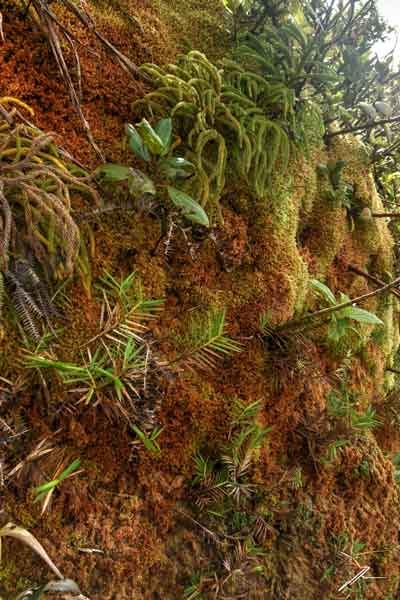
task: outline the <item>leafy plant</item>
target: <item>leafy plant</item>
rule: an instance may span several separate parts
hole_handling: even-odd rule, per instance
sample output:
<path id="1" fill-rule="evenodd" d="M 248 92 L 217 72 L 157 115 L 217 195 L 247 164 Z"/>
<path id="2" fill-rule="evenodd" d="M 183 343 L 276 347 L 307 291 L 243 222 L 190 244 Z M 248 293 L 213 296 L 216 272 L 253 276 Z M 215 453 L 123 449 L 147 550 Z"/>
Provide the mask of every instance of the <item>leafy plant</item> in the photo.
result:
<path id="1" fill-rule="evenodd" d="M 371 430 L 378 427 L 382 424 L 381 420 L 376 416 L 376 412 L 372 407 L 368 407 L 364 413 L 360 414 L 354 411 L 351 415 L 351 424 L 353 429 L 365 431 L 366 430 Z"/>
<path id="2" fill-rule="evenodd" d="M 328 414 L 333 417 L 343 419 L 349 429 L 352 429 L 358 431 L 366 431 L 371 430 L 381 425 L 381 420 L 376 416 L 376 412 L 373 408 L 369 407 L 363 412 L 359 412 L 356 408 L 356 399 L 353 392 L 349 391 L 345 385 L 340 390 L 330 393 L 328 400 Z"/>
<path id="3" fill-rule="evenodd" d="M 104 183 L 114 184 L 124 182 L 127 186 L 130 196 L 139 197 L 145 195 L 155 196 L 157 194 L 162 195 L 165 189 L 173 206 L 178 209 L 187 220 L 207 228 L 210 224 L 208 217 L 203 208 L 190 196 L 182 191 L 171 186 L 167 186 L 166 181 L 178 181 L 191 177 L 196 167 L 183 157 L 171 155 L 173 142 L 172 129 L 172 120 L 168 118 L 159 120 L 154 129 L 144 117 L 136 128 L 132 125 L 127 125 L 126 130 L 127 140 L 129 149 L 140 159 L 148 164 L 149 170 L 156 173 L 161 181 L 158 186 L 147 175 L 142 172 L 127 166 L 116 164 L 104 164 L 97 169 L 96 176 Z"/>
<path id="4" fill-rule="evenodd" d="M 139 439 L 137 442 L 133 442 L 133 444 L 142 442 L 148 451 L 155 454 L 159 454 L 161 451 L 160 447 L 157 441 L 157 439 L 162 432 L 165 427 L 157 427 L 148 435 L 141 430 L 134 424 L 130 426 Z"/>
<path id="5" fill-rule="evenodd" d="M 330 312 L 328 331 L 328 340 L 334 343 L 338 343 L 345 335 L 352 331 L 358 335 L 358 331 L 351 326 L 352 321 L 372 325 L 383 325 L 383 322 L 377 316 L 370 312 L 355 306 L 350 305 L 340 309 L 341 304 L 351 303 L 350 298 L 345 294 L 341 293 L 338 302 L 331 290 L 324 284 L 317 280 L 311 280 L 310 284 L 324 299 L 332 308 L 338 306 L 338 310 Z"/>
<path id="6" fill-rule="evenodd" d="M 227 176 L 243 177 L 259 197 L 264 198 L 273 172 L 285 172 L 289 157 L 290 143 L 284 122 L 278 120 L 273 110 L 268 114 L 268 98 L 276 104 L 276 92 L 265 79 L 252 72 L 248 72 L 236 62 L 229 60 L 223 62 L 220 68 L 209 61 L 203 53 L 194 51 L 179 57 L 176 65 L 171 64 L 163 68 L 152 64 L 142 65 L 141 71 L 152 78 L 156 90 L 134 104 L 134 108 L 142 107 L 158 114 L 171 114 L 180 136 L 185 157 L 196 166 L 196 174 L 189 184 L 201 205 L 213 219 L 223 220 L 219 201 L 224 189 Z"/>

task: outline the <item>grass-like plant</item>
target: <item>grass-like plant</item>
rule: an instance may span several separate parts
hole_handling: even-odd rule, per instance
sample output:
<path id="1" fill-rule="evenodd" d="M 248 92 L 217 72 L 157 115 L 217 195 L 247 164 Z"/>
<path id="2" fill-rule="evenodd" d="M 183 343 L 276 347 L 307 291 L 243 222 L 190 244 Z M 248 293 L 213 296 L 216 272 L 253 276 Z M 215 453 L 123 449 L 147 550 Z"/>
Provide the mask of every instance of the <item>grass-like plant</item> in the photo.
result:
<path id="1" fill-rule="evenodd" d="M 113 411 L 129 420 L 137 419 L 137 403 L 141 396 L 141 392 L 146 371 L 146 355 L 144 346 L 140 346 L 130 337 L 124 344 L 117 347 L 109 347 L 104 343 L 96 349 L 94 353 L 88 350 L 88 358 L 83 365 L 56 360 L 37 354 L 30 354 L 27 359 L 26 364 L 28 368 L 53 370 L 59 374 L 62 380 L 79 402 L 105 405 L 110 404 Z"/>
<path id="2" fill-rule="evenodd" d="M 86 343 L 86 358 L 80 363 L 62 361 L 44 353 L 37 352 L 28 354 L 25 366 L 29 368 L 54 370 L 59 376 L 79 403 L 110 406 L 112 412 L 132 422 L 146 423 L 149 418 L 152 422 L 157 406 L 153 406 L 153 400 L 147 396 L 147 387 L 151 372 L 166 368 L 165 364 L 155 355 L 151 346 L 145 339 L 149 321 L 153 320 L 163 308 L 163 300 L 147 300 L 144 296 L 141 282 L 135 272 L 120 281 L 107 272 L 98 285 L 103 299 L 99 328 L 100 332 Z"/>
<path id="3" fill-rule="evenodd" d="M 247 406 L 237 400 L 234 405 L 230 431 L 227 443 L 215 457 L 205 457 L 201 454 L 195 455 L 195 474 L 191 483 L 198 514 L 197 520 L 190 518 L 214 543 L 224 569 L 224 576 L 219 578 L 216 573 L 213 577 L 201 576 L 195 578 L 187 588 L 187 598 L 200 598 L 199 591 L 213 591 L 217 596 L 235 593 L 247 597 L 252 585 L 252 579 L 264 572 L 263 552 L 255 540 L 265 539 L 265 531 L 268 531 L 268 525 L 260 514 L 255 510 L 257 493 L 261 490 L 252 482 L 252 472 L 270 428 L 262 426 L 259 422 L 260 402 L 254 402 Z M 202 523 L 207 518 L 206 526 Z"/>
<path id="4" fill-rule="evenodd" d="M 358 410 L 356 404 L 357 399 L 354 393 L 348 389 L 343 384 L 339 390 L 331 392 L 328 398 L 328 414 L 333 417 L 342 420 L 348 429 L 361 432 L 369 431 L 378 427 L 382 424 L 381 420 L 377 417 L 375 409 L 369 406 L 366 410 L 362 411 Z"/>
<path id="5" fill-rule="evenodd" d="M 61 463 L 57 468 L 52 479 L 48 482 L 37 486 L 34 491 L 35 495 L 34 503 L 38 502 L 42 502 L 42 515 L 44 514 L 48 507 L 55 489 L 65 480 L 76 476 L 83 470 L 79 468 L 81 463 L 81 459 L 77 459 L 64 469 L 64 464 Z"/>
<path id="6" fill-rule="evenodd" d="M 118 346 L 123 345 L 131 338 L 142 344 L 144 343 L 144 336 L 148 328 L 149 323 L 158 317 L 164 306 L 164 299 L 151 300 L 145 298 L 141 281 L 137 273 L 133 272 L 122 280 L 118 280 L 109 273 L 105 273 L 97 287 L 101 292 L 103 301 L 98 334 L 88 341 L 89 346 L 95 341 L 103 339 Z"/>
<path id="7" fill-rule="evenodd" d="M 235 506 L 240 506 L 246 503 L 255 491 L 255 487 L 250 481 L 250 470 L 271 428 L 260 426 L 257 421 L 261 403 L 255 402 L 247 406 L 237 401 L 233 418 L 231 424 L 231 434 L 229 442 L 224 448 L 221 456 L 216 459 L 205 458 L 200 454 L 196 455 L 195 460 L 196 471 L 192 484 L 197 490 L 197 504 L 202 508 L 216 506 L 224 502 L 225 498 L 233 500 Z"/>
<path id="8" fill-rule="evenodd" d="M 140 428 L 133 424 L 131 427 L 133 431 L 136 435 L 138 439 L 132 443 L 134 444 L 142 443 L 148 451 L 154 454 L 158 454 L 162 451 L 157 440 L 164 428 L 162 427 L 157 427 L 152 431 L 148 435 L 140 429 Z"/>

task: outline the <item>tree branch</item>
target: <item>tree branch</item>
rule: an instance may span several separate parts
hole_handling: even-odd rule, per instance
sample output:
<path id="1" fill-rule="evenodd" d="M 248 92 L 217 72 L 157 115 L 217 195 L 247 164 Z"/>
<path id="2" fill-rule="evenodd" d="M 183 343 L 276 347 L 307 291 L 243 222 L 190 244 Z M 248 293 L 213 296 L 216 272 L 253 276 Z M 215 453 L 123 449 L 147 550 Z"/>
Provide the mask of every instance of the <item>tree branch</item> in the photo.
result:
<path id="1" fill-rule="evenodd" d="M 400 122 L 400 116 L 398 116 L 373 122 L 358 126 L 350 127 L 329 133 L 328 132 L 325 137 L 329 139 L 336 136 L 363 130 L 371 128 L 390 123 Z"/>
<path id="2" fill-rule="evenodd" d="M 380 279 L 365 272 L 358 268 L 351 265 L 350 264 L 349 269 L 349 270 L 359 275 L 364 277 L 369 280 L 380 286 L 384 286 L 385 282 Z M 394 288 L 390 290 L 390 292 L 397 297 L 400 298 L 400 291 Z"/>
<path id="3" fill-rule="evenodd" d="M 289 322 L 278 327 L 273 332 L 292 331 L 301 328 L 311 320 L 326 316 L 363 301 L 382 293 L 390 290 L 395 287 L 400 285 L 400 276 L 398 278 L 374 291 L 362 295 L 348 301 L 331 306 L 327 308 L 316 311 L 296 321 Z"/>

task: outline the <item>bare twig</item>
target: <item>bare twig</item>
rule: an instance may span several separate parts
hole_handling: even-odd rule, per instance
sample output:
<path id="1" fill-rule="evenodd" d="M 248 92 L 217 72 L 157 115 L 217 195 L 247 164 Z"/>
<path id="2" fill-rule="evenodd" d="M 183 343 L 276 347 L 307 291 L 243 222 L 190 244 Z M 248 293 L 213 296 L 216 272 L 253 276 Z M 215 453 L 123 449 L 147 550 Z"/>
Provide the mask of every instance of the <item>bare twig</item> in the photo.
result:
<path id="1" fill-rule="evenodd" d="M 349 270 L 359 275 L 364 277 L 369 280 L 380 286 L 384 286 L 385 282 L 380 279 L 365 272 L 353 266 L 349 266 Z M 390 292 L 397 297 L 400 298 L 400 291 L 394 288 L 390 290 Z"/>
<path id="2" fill-rule="evenodd" d="M 362 130 L 378 127 L 386 124 L 398 122 L 400 121 L 400 115 L 390 118 L 372 122 L 366 123 L 362 125 L 350 127 L 327 133 L 326 136 L 327 139 L 330 139 L 336 136 L 359 131 L 364 131 Z"/>

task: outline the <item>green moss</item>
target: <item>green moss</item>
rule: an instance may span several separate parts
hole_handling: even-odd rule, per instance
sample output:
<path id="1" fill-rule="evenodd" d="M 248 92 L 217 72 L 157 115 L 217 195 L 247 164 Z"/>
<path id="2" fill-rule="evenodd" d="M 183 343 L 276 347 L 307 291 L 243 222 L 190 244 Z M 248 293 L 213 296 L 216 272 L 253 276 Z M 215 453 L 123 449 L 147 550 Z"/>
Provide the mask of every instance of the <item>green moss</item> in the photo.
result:
<path id="1" fill-rule="evenodd" d="M 159 11 L 161 18 L 171 27 L 171 36 L 175 37 L 182 50 L 186 52 L 193 49 L 199 50 L 207 54 L 210 59 L 222 58 L 233 44 L 226 27 L 226 13 L 222 0 L 186 0 L 183 8 L 179 2 L 173 3 L 169 0 L 157 0 L 153 2 Z"/>

